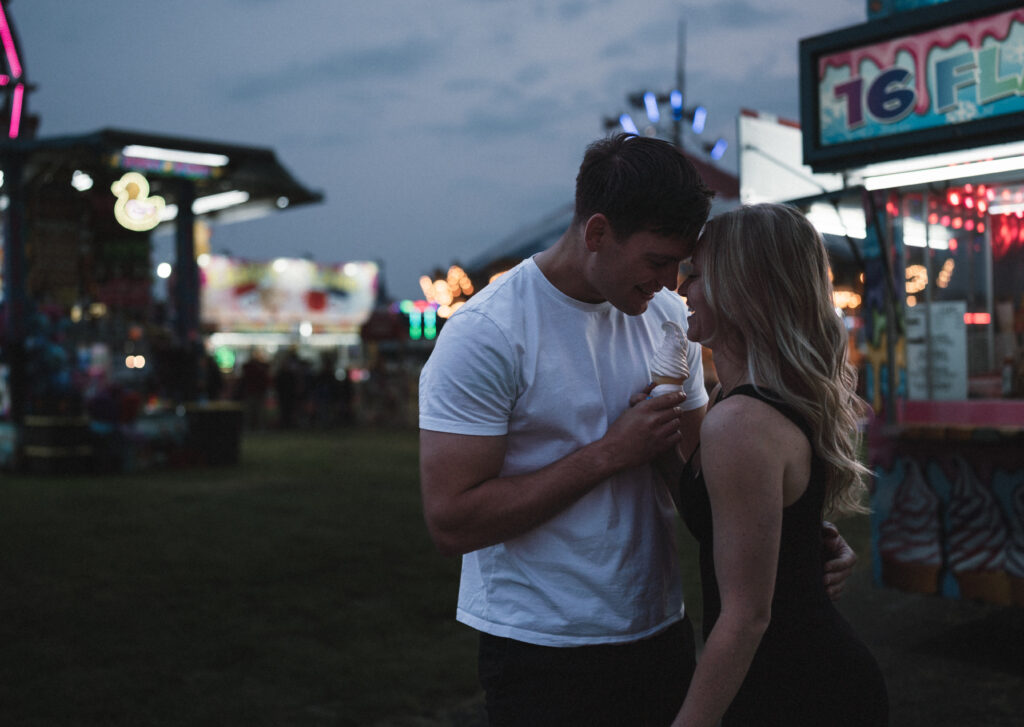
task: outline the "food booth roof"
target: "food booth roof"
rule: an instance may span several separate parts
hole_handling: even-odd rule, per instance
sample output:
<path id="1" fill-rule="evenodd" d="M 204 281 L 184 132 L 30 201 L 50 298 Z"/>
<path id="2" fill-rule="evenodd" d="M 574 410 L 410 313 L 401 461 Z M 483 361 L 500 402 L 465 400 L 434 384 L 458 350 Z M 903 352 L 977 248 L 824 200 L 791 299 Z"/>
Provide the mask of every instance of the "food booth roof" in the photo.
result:
<path id="1" fill-rule="evenodd" d="M 18 153 L 24 161 L 24 182 L 26 186 L 61 175 L 71 176 L 77 171 L 89 174 L 101 190 L 128 171 L 140 172 L 149 180 L 151 195 L 159 195 L 169 204 L 175 204 L 181 186 L 176 180 L 188 179 L 194 186 L 194 196 L 198 198 L 229 192 L 241 192 L 232 199 L 244 200 L 228 207 L 196 214 L 215 221 L 226 222 L 257 217 L 286 207 L 323 201 L 323 195 L 302 185 L 281 164 L 271 149 L 118 129 L 102 129 L 91 133 L 69 136 L 10 141 L 0 144 L 0 154 Z"/>

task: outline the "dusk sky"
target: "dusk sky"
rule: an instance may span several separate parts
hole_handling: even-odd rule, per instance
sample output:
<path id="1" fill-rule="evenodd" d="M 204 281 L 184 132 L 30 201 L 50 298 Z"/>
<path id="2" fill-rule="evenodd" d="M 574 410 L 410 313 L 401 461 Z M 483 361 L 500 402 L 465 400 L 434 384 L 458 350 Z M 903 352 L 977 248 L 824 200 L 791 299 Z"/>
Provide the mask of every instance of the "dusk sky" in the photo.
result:
<path id="1" fill-rule="evenodd" d="M 382 0 L 358 3 L 348 0 L 102 0 L 14 0 L 4 3 L 19 35 L 28 79 L 38 87 L 29 100 L 30 111 L 41 116 L 40 137 L 85 133 L 108 127 L 270 148 L 301 183 L 326 195 L 323 204 L 299 207 L 260 220 L 213 227 L 211 249 L 257 260 L 308 254 L 321 263 L 381 260 L 388 291 L 394 297 L 420 297 L 418 276 L 454 262 L 465 262 L 572 200 L 575 173 L 587 143 L 605 134 L 603 119 L 627 110 L 626 94 L 647 89 L 667 92 L 674 84 L 679 20 L 685 21 L 686 106 L 706 105 L 710 118 L 703 139 L 735 141 L 736 115 L 744 107 L 798 120 L 798 40 L 866 21 L 866 0 L 650 0 Z M 733 144 L 720 164 L 735 172 L 737 155 Z M 170 240 L 157 241 L 156 257 L 169 257 Z"/>

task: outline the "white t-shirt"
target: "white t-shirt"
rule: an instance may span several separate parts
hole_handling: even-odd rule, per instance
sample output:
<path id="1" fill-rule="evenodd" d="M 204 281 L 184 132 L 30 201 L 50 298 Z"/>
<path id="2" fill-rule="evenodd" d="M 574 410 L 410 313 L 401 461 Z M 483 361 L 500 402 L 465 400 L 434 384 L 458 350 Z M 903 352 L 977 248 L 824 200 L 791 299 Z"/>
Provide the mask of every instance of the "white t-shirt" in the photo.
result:
<path id="1" fill-rule="evenodd" d="M 565 296 L 546 279 L 530 258 L 476 294 L 445 324 L 420 378 L 420 429 L 467 435 L 507 435 L 507 449 L 501 476 L 533 472 L 600 438 L 628 406 L 630 397 L 650 382 L 648 363 L 662 335 L 661 322 L 672 319 L 685 327 L 685 307 L 679 295 L 662 289 L 641 316 L 628 316 L 609 303 L 589 304 Z M 484 632 L 540 645 L 565 646 L 634 641 L 654 634 L 681 618 L 683 606 L 675 537 L 675 512 L 671 499 L 651 465 L 619 471 L 552 519 L 519 537 L 463 556 L 457 620 Z M 707 402 L 699 344 L 690 342 L 686 410 L 701 407 Z"/>

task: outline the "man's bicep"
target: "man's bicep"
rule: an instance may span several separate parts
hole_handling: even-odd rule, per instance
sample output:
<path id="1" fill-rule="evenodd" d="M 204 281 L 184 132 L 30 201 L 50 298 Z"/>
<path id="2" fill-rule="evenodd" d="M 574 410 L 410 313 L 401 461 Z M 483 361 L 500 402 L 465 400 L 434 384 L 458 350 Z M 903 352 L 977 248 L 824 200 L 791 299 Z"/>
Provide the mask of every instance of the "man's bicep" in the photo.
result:
<path id="1" fill-rule="evenodd" d="M 432 538 L 442 553 L 453 554 L 466 551 L 459 543 L 459 538 L 480 521 L 479 509 L 486 500 L 472 490 L 500 474 L 506 447 L 506 436 L 478 436 L 454 434 L 420 429 L 420 482 L 425 521 Z"/>
<path id="2" fill-rule="evenodd" d="M 480 436 L 455 434 L 420 429 L 420 463 L 421 485 L 425 496 L 453 497 L 499 475 L 504 458 L 506 445 L 506 436 Z"/>

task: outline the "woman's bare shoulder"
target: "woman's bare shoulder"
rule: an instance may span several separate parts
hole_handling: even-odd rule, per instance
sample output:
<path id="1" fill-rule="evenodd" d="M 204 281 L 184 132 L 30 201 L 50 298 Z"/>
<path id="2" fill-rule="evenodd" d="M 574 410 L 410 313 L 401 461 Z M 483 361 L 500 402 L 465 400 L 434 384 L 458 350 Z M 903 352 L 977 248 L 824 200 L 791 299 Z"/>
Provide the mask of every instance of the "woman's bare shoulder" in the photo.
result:
<path id="1" fill-rule="evenodd" d="M 805 439 L 801 430 L 785 416 L 769 404 L 753 397 L 739 395 L 728 397 L 720 401 L 705 417 L 701 431 L 702 448 L 708 444 L 731 444 L 759 442 L 768 447 L 788 446 L 800 439 Z"/>

